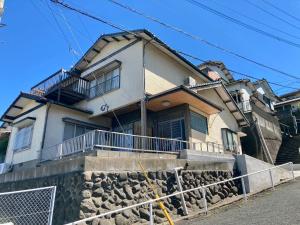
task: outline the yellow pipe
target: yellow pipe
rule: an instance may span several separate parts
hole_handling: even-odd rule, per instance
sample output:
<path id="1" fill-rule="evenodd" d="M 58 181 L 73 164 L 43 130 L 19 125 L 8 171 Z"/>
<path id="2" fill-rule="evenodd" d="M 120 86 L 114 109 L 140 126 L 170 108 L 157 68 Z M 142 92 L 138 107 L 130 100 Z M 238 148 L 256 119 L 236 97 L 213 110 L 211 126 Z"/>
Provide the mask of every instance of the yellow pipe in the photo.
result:
<path id="1" fill-rule="evenodd" d="M 153 192 L 154 192 L 156 200 L 157 199 L 161 198 L 160 197 L 157 192 L 148 176 L 146 171 L 142 165 L 141 162 L 138 162 L 148 183 Z M 158 201 L 159 206 L 162 210 L 169 223 L 169 225 L 174 225 L 174 223 L 167 210 L 162 201 Z"/>

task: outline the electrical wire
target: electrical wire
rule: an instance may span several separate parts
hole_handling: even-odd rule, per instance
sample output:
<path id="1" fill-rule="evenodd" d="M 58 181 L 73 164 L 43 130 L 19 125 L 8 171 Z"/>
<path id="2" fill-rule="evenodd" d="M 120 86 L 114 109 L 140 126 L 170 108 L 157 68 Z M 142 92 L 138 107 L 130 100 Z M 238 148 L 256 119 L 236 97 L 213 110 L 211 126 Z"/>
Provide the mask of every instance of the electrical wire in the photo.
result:
<path id="1" fill-rule="evenodd" d="M 182 55 L 193 59 L 204 63 L 209 62 L 206 60 L 200 59 L 200 58 L 195 56 L 181 51 L 178 51 L 176 52 Z M 233 73 L 238 74 L 242 76 L 256 80 L 260 80 L 262 79 L 249 75 L 248 75 L 244 73 L 238 72 L 238 71 L 227 68 L 227 70 Z M 296 89 L 294 90 L 299 90 L 299 88 L 289 87 L 291 86 L 285 86 L 285 85 L 274 82 L 268 81 L 268 83 L 281 87 L 285 88 Z"/>
<path id="2" fill-rule="evenodd" d="M 251 17 L 247 15 L 242 13 L 239 11 L 227 6 L 228 5 L 223 4 L 219 1 L 215 0 L 211 0 L 209 1 L 213 2 L 218 5 L 233 12 L 238 15 L 243 17 L 249 20 L 253 21 L 258 24 L 262 25 L 268 28 L 281 33 L 296 39 L 300 39 L 300 36 L 297 36 L 293 34 L 289 33 L 274 26 L 272 26 L 261 21 L 257 19 Z"/>
<path id="3" fill-rule="evenodd" d="M 220 17 L 238 25 L 243 27 L 247 29 L 263 35 L 268 37 L 295 47 L 300 48 L 300 44 L 294 42 L 278 36 L 268 32 L 256 27 L 241 21 L 237 19 L 225 14 L 210 7 L 196 0 L 183 0 L 190 3 L 192 3 L 191 4 L 210 12 Z M 111 1 L 115 1 L 113 0 L 108 0 Z"/>
<path id="4" fill-rule="evenodd" d="M 266 14 L 270 15 L 271 17 L 275 18 L 280 21 L 284 23 L 289 25 L 290 26 L 295 28 L 296 29 L 300 30 L 300 27 L 295 25 L 284 19 L 272 13 L 267 10 L 266 10 L 262 7 L 248 0 L 246 0 L 244 1 L 256 8 L 260 10 Z"/>
<path id="5" fill-rule="evenodd" d="M 282 9 L 273 4 L 268 1 L 264 0 L 262 0 L 264 3 L 274 8 L 284 14 L 290 17 L 290 18 L 294 18 L 293 19 L 298 21 L 299 22 L 300 22 L 300 18 L 297 17 Z"/>
<path id="6" fill-rule="evenodd" d="M 299 80 L 300 78 L 300 77 L 296 76 L 280 70 L 264 64 L 239 54 L 233 51 L 224 48 L 220 46 L 206 40 L 198 36 L 189 33 L 179 28 L 163 22 L 153 17 L 149 16 L 126 5 L 120 3 L 114 0 L 107 0 L 121 7 L 141 16 L 146 18 L 163 26 L 167 28 L 175 31 L 184 35 L 197 41 L 199 41 L 207 45 L 239 58 L 270 70 L 288 77 Z M 76 9 L 64 3 L 59 2 L 59 4 L 63 5 L 65 7 L 78 12 L 91 18 L 95 18 L 95 16 L 89 15 L 89 14 L 78 9 Z M 119 29 L 118 27 L 115 23 L 113 27 Z M 122 28 L 120 30 L 126 31 L 126 29 Z M 105 22 L 108 24 L 107 20 Z"/>
<path id="7" fill-rule="evenodd" d="M 58 3 L 66 8 L 67 8 L 88 17 L 101 22 L 119 30 L 126 32 L 135 36 L 136 37 L 138 37 L 138 35 L 118 25 L 112 23 L 112 22 L 104 20 L 104 19 L 88 14 L 88 13 L 78 9 L 74 8 L 70 6 L 65 3 L 59 2 L 54 1 L 56 0 L 50 0 L 53 1 L 56 3 Z M 199 58 L 183 52 L 181 51 L 176 51 L 177 53 L 182 54 L 195 59 L 204 62 L 208 62 Z M 252 76 L 250 76 L 233 70 L 229 70 L 231 71 L 238 74 L 251 78 L 257 80 L 259 80 L 260 79 Z M 295 89 L 297 88 L 288 87 L 274 82 L 270 82 L 268 83 L 276 85 L 278 86 L 290 88 Z M 295 78 L 295 77 L 291 77 L 294 78 Z M 298 78 L 296 77 L 297 80 Z"/>

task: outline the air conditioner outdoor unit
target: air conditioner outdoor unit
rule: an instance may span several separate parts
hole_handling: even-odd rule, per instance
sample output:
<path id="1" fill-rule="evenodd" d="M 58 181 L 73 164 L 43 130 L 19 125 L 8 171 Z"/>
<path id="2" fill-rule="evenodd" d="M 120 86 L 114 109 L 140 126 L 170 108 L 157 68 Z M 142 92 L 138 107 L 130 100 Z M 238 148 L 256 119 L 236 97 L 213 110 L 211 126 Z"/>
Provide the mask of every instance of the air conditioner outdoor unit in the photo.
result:
<path id="1" fill-rule="evenodd" d="M 184 85 L 189 86 L 195 86 L 196 84 L 196 80 L 190 76 L 184 80 Z"/>

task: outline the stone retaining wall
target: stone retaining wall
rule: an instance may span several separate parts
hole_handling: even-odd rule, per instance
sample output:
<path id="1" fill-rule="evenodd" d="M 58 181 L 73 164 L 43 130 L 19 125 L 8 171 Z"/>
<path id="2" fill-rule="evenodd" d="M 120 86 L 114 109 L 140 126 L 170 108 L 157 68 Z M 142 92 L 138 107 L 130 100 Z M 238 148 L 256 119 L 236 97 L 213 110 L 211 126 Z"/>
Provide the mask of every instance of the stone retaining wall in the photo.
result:
<path id="1" fill-rule="evenodd" d="M 37 187 L 57 185 L 57 192 L 53 222 L 54 225 L 59 225 L 76 220 L 96 215 L 101 213 L 139 203 L 155 197 L 142 172 L 116 172 L 118 173 L 95 171 L 88 171 L 86 172 L 77 172 L 49 177 L 9 183 L 0 184 L 0 191 L 10 191 Z M 148 221 L 149 217 L 149 212 L 148 205 L 134 209 L 125 211 L 116 215 L 112 215 L 83 224 L 102 225 L 116 224 L 118 225 L 141 224 Z M 232 177 L 232 173 L 224 171 L 184 171 L 182 175 L 183 181 L 183 189 L 187 189 L 223 180 Z M 164 171 L 158 171 L 156 172 L 149 172 L 149 177 L 155 185 L 160 196 L 167 195 L 173 193 L 177 190 L 177 186 L 174 172 Z M 239 185 L 233 182 L 216 186 L 207 189 L 207 200 L 209 205 L 215 204 L 220 201 L 238 194 Z M 194 212 L 204 207 L 203 197 L 201 191 L 194 191 L 194 192 L 184 194 L 189 213 Z M 164 201 L 164 204 L 170 213 L 172 218 L 181 216 L 183 213 L 180 196 L 176 196 Z M 163 213 L 157 204 L 153 204 L 153 209 L 155 216 L 155 223 L 162 223 L 165 219 Z"/>

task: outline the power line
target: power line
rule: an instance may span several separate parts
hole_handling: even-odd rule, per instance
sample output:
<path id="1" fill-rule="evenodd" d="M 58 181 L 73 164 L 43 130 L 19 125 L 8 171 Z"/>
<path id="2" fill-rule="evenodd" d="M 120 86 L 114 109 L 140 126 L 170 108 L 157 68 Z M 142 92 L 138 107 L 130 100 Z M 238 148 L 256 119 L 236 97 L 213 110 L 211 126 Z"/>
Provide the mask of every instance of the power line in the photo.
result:
<path id="1" fill-rule="evenodd" d="M 196 60 L 200 61 L 204 63 L 209 62 L 206 60 L 204 60 L 198 57 L 181 51 L 177 51 L 177 53 L 178 53 L 185 56 L 193 59 Z M 248 75 L 244 73 L 239 72 L 235 70 L 229 69 L 227 68 L 228 71 L 241 75 L 245 77 L 246 77 L 256 80 L 260 80 L 262 79 L 249 75 Z M 292 89 L 299 90 L 299 88 L 295 88 L 293 87 L 287 86 L 274 82 L 272 82 L 268 81 L 268 83 L 281 87 L 288 88 Z"/>
<path id="2" fill-rule="evenodd" d="M 272 17 L 276 18 L 278 20 L 282 21 L 282 22 L 291 26 L 295 28 L 296 29 L 300 30 L 300 27 L 295 25 L 284 19 L 268 11 L 256 4 L 248 0 L 245 0 L 247 3 L 262 11 L 267 14 L 271 16 Z"/>
<path id="3" fill-rule="evenodd" d="M 62 27 L 60 26 L 59 22 L 56 17 L 54 12 L 48 2 L 48 0 L 44 0 L 45 3 L 53 17 L 56 24 L 63 37 L 63 38 L 67 44 L 69 49 L 69 53 L 70 51 L 74 57 L 74 54 L 71 42 L 69 40 Z"/>
<path id="4" fill-rule="evenodd" d="M 265 0 L 262 0 L 264 3 L 274 8 L 284 14 L 290 17 L 291 18 L 292 18 L 298 21 L 299 23 L 300 21 L 300 19 L 297 17 L 278 7 L 275 5 Z"/>
<path id="5" fill-rule="evenodd" d="M 216 4 L 220 5 L 220 6 L 229 10 L 234 13 L 252 21 L 257 22 L 255 23 L 260 24 L 273 30 L 281 33 L 296 39 L 300 39 L 300 36 L 297 36 L 293 34 L 287 32 L 278 28 L 265 23 L 257 19 L 251 17 L 247 15 L 242 13 L 239 11 L 227 6 L 227 5 L 220 3 L 220 1 L 213 0 L 209 0 Z"/>
<path id="6" fill-rule="evenodd" d="M 289 77 L 295 79 L 300 79 L 300 77 L 293 75 L 272 67 L 256 61 L 254 60 L 241 55 L 240 54 L 224 48 L 220 46 L 206 40 L 198 36 L 189 33 L 179 28 L 163 22 L 159 20 L 158 19 L 145 14 L 130 7 L 126 5 L 120 3 L 114 0 L 107 0 L 117 5 L 134 13 L 148 19 L 161 25 L 167 28 L 175 31 L 195 40 L 199 41 L 207 45 L 217 49 L 234 56 L 262 67 L 263 67 L 278 73 Z M 69 6 L 63 3 L 59 3 L 67 8 L 71 6 Z M 118 26 L 114 25 L 115 29 Z M 72 10 L 76 11 L 74 8 Z M 95 16 L 90 16 L 91 18 Z"/>
<path id="7" fill-rule="evenodd" d="M 238 25 L 243 27 L 247 29 L 263 35 L 281 42 L 283 42 L 287 44 L 295 47 L 300 48 L 300 44 L 294 42 L 278 36 L 268 32 L 256 27 L 241 21 L 237 19 L 227 15 L 208 6 L 196 0 L 183 0 L 190 3 L 196 6 L 212 13 L 220 17 Z M 112 1 L 114 0 L 110 0 Z"/>
<path id="8" fill-rule="evenodd" d="M 108 24 L 112 24 L 111 22 L 107 22 L 107 21 L 97 17 L 91 15 L 87 13 L 80 10 L 74 8 L 68 5 L 65 6 L 65 3 L 63 3 L 57 2 L 59 3 L 63 6 L 69 9 L 70 7 L 70 9 L 79 13 L 86 16 L 99 21 L 101 22 L 104 21 L 104 23 L 110 26 L 112 26 Z M 126 32 L 135 36 L 138 37 L 138 35 L 132 32 L 131 32 L 124 28 L 122 28 L 119 26 L 115 24 L 114 23 L 112 27 L 116 28 L 119 30 Z M 208 62 L 199 58 L 183 52 L 181 51 L 176 51 L 177 53 L 188 56 L 188 57 L 193 58 L 195 59 L 204 62 Z M 258 80 L 260 79 L 252 76 L 251 76 L 235 71 L 231 70 L 231 71 L 256 80 Z M 287 87 L 286 86 L 279 84 L 278 84 L 274 82 L 268 82 L 275 85 L 283 87 Z M 296 88 L 288 87 L 289 88 L 295 89 Z M 53 1 L 56 3 L 54 0 L 50 0 Z"/>

